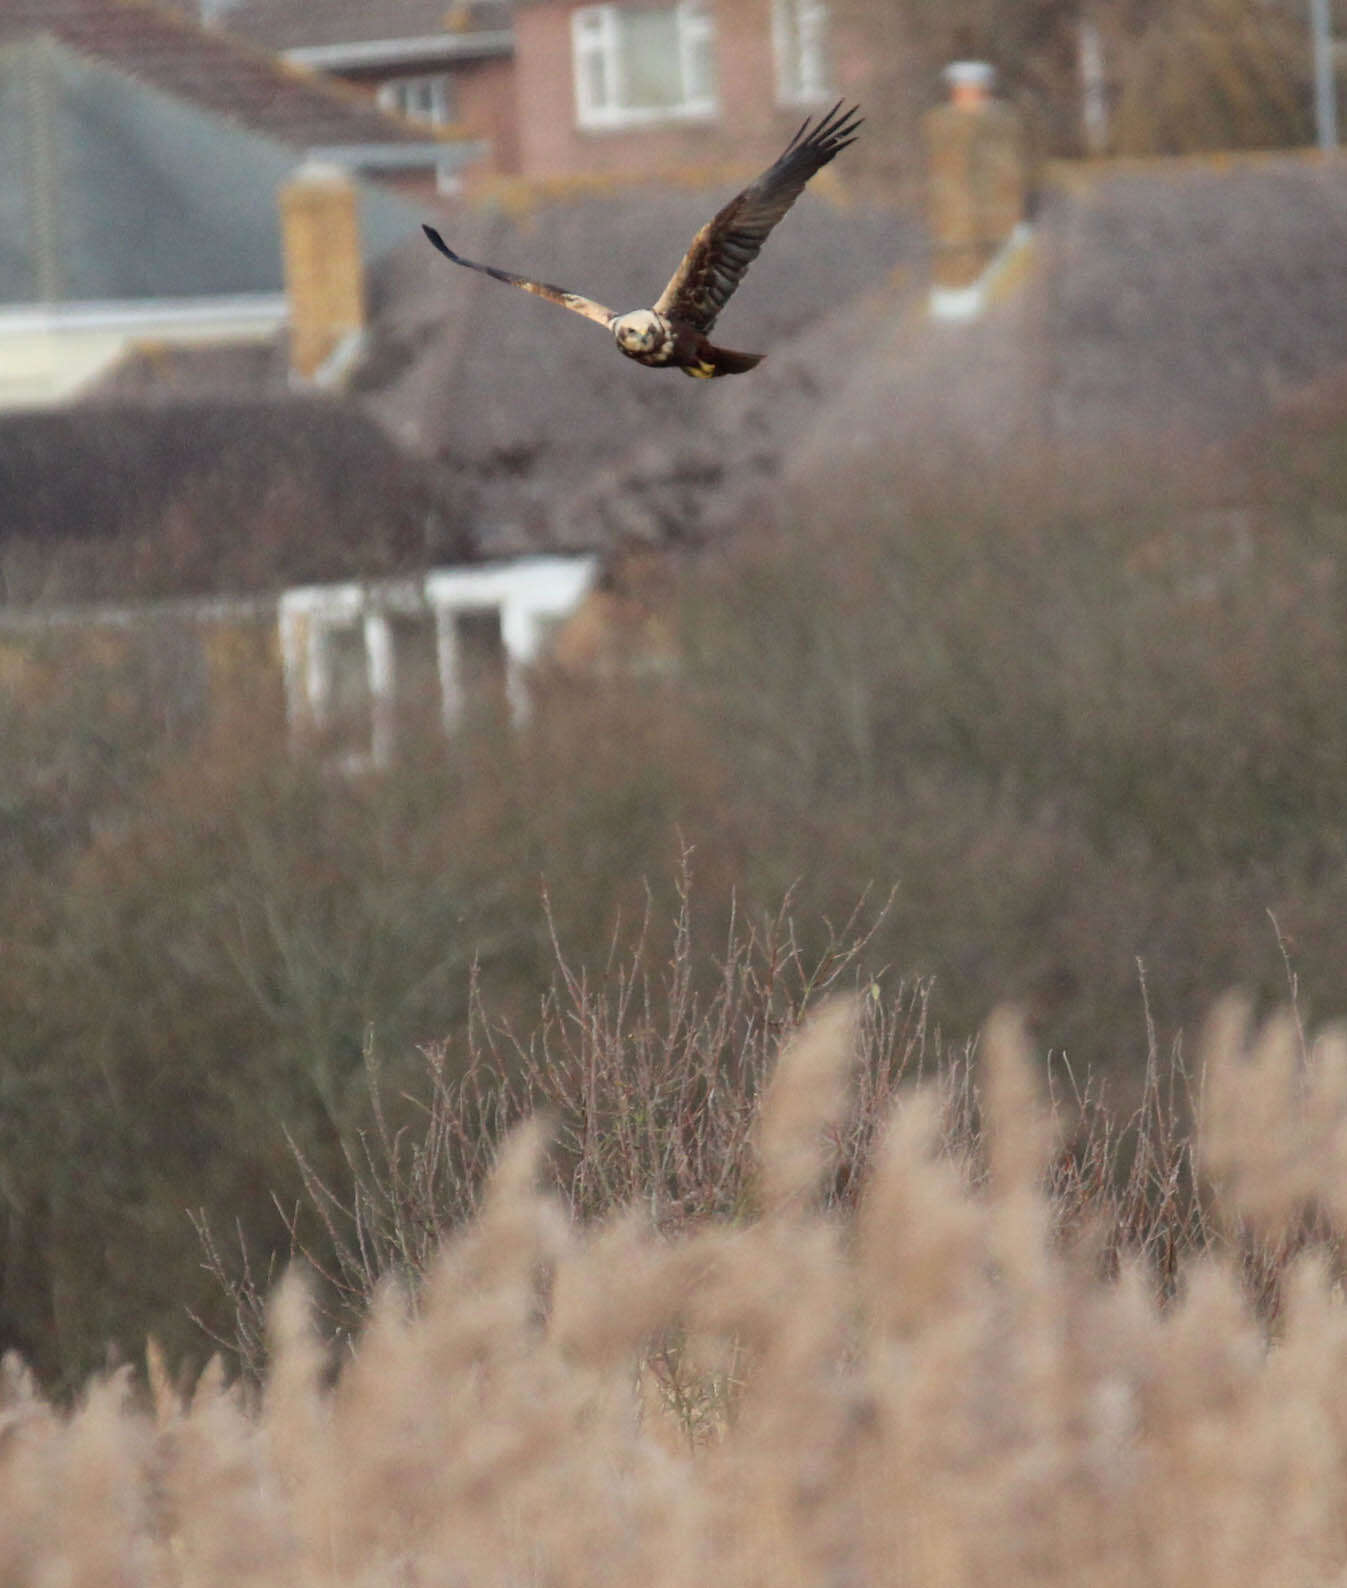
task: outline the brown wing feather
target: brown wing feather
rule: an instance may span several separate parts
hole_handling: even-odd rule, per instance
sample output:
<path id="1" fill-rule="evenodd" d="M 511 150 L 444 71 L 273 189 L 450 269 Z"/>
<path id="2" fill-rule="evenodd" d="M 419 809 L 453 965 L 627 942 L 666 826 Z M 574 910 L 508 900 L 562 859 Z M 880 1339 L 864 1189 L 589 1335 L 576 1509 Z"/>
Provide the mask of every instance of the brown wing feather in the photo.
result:
<path id="1" fill-rule="evenodd" d="M 811 128 L 806 120 L 781 156 L 761 176 L 729 202 L 699 233 L 655 306 L 656 313 L 686 323 L 707 334 L 775 225 L 783 218 L 812 176 L 852 142 L 861 123 L 856 107 L 844 112 L 840 101 Z"/>
<path id="2" fill-rule="evenodd" d="M 613 312 L 592 299 L 546 283 L 532 280 L 466 259 L 450 250 L 436 229 L 423 224 L 423 230 L 436 249 L 453 263 L 478 272 L 557 304 L 605 326 L 615 317 Z"/>

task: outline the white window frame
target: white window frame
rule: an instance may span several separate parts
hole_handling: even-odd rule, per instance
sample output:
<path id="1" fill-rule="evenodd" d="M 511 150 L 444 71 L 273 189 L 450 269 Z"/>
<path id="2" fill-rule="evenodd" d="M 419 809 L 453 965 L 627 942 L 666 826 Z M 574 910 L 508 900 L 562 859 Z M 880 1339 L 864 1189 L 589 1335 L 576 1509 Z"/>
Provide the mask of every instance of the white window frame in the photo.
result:
<path id="1" fill-rule="evenodd" d="M 719 109 L 718 93 L 690 94 L 678 105 L 653 107 L 623 104 L 623 69 L 620 28 L 621 3 L 611 0 L 602 3 L 579 7 L 571 13 L 572 62 L 577 125 L 584 129 L 608 129 L 715 118 Z M 679 0 L 667 8 L 675 14 L 681 75 L 685 90 L 694 77 L 692 63 L 697 52 L 713 48 L 716 34 L 714 16 L 707 0 Z M 598 103 L 591 94 L 589 74 L 582 67 L 587 57 L 599 57 L 610 97 L 607 102 Z"/>
<path id="2" fill-rule="evenodd" d="M 381 108 L 420 124 L 440 127 L 450 125 L 454 121 L 450 77 L 446 72 L 393 77 L 380 85 L 375 98 Z M 409 102 L 414 95 L 425 95 L 425 111 L 411 107 Z"/>
<path id="3" fill-rule="evenodd" d="M 772 0 L 772 31 L 777 101 L 783 106 L 808 107 L 830 102 L 835 96 L 827 47 L 829 13 L 826 0 Z"/>

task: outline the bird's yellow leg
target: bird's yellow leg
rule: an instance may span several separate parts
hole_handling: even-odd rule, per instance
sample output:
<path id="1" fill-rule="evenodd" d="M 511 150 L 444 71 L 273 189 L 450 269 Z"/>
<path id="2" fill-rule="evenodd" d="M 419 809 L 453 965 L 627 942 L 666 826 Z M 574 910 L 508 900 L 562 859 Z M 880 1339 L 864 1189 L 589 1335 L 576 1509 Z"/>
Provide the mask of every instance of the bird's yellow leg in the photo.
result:
<path id="1" fill-rule="evenodd" d="M 692 378 L 705 379 L 714 377 L 716 373 L 715 366 L 704 362 L 700 362 L 694 366 L 682 366 L 684 373 Z"/>

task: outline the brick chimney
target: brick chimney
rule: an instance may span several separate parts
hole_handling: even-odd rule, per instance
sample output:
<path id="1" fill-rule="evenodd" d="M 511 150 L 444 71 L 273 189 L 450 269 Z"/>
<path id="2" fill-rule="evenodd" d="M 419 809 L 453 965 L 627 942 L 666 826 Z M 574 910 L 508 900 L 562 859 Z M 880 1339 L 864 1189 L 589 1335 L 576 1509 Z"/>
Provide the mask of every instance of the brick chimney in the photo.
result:
<path id="1" fill-rule="evenodd" d="M 293 376 L 305 381 L 320 379 L 335 356 L 357 345 L 364 326 L 364 287 L 356 188 L 347 172 L 339 166 L 311 161 L 302 166 L 280 192 L 285 283 L 290 313 L 290 362 Z"/>
<path id="2" fill-rule="evenodd" d="M 943 73 L 949 92 L 948 101 L 926 115 L 923 126 L 929 164 L 929 215 L 933 245 L 933 286 L 937 291 L 958 292 L 972 288 L 1024 218 L 1027 187 L 1026 149 L 1021 119 L 1012 106 L 992 96 L 994 70 L 987 62 L 963 60 L 951 63 Z"/>

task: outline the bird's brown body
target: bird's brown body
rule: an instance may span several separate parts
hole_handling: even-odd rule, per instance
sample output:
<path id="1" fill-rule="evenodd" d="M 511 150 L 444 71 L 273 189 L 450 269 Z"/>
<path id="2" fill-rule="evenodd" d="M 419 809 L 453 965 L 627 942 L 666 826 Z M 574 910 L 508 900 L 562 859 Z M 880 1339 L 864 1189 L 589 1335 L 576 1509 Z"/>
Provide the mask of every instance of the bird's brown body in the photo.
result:
<path id="1" fill-rule="evenodd" d="M 619 314 L 580 294 L 471 261 L 454 253 L 432 227 L 423 228 L 433 245 L 450 261 L 554 302 L 610 328 L 622 354 L 649 368 L 677 368 L 698 379 L 751 371 L 765 356 L 718 347 L 708 339 L 718 316 L 775 225 L 782 219 L 812 176 L 854 140 L 860 121 L 855 110 L 843 112 L 840 102 L 811 128 L 806 121 L 781 156 L 754 182 L 728 202 L 699 233 L 654 307 Z"/>

